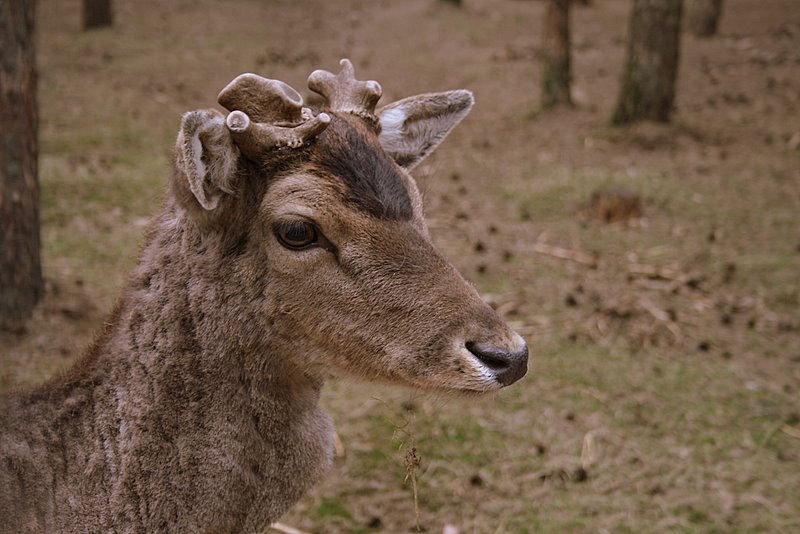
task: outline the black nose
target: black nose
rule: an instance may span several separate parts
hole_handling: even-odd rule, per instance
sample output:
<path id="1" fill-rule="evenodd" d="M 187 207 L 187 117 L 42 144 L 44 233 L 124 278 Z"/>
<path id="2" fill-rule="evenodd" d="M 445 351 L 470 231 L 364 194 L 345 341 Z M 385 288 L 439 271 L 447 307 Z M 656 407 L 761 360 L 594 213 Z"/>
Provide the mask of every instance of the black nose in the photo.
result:
<path id="1" fill-rule="evenodd" d="M 487 367 L 495 374 L 495 378 L 504 386 L 508 386 L 523 377 L 527 373 L 528 350 L 526 345 L 521 351 L 512 352 L 504 348 L 478 342 L 468 342 L 465 347 L 482 362 Z"/>

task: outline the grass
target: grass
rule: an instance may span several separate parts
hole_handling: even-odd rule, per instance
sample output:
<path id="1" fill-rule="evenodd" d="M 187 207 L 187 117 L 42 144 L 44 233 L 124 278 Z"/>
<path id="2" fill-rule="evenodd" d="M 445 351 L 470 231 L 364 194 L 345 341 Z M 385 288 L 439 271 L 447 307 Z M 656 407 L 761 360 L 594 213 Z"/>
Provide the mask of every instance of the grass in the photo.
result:
<path id="1" fill-rule="evenodd" d="M 352 522 L 353 517 L 340 500 L 336 498 L 329 498 L 327 499 L 323 499 L 314 511 L 313 515 L 316 519 L 323 520 L 328 520 L 332 518 L 341 518 Z"/>
<path id="2" fill-rule="evenodd" d="M 732 386 L 739 381 L 731 372 L 720 373 L 714 361 L 698 362 L 672 356 L 650 357 L 645 360 L 621 347 L 607 350 L 575 345 L 553 339 L 539 347 L 536 378 L 527 387 L 503 396 L 494 405 L 464 410 L 464 406 L 433 400 L 436 419 L 412 417 L 405 430 L 415 435 L 423 464 L 420 480 L 420 500 L 424 513 L 446 518 L 456 516 L 465 525 L 478 516 L 490 516 L 500 523 L 503 513 L 480 498 L 478 492 L 493 493 L 493 499 L 507 499 L 521 491 L 547 494 L 546 505 L 531 507 L 518 501 L 507 505 L 505 528 L 510 532 L 581 530 L 601 522 L 616 531 L 635 531 L 645 524 L 702 532 L 726 531 L 732 526 L 719 509 L 721 497 L 709 494 L 705 504 L 681 502 L 689 487 L 712 487 L 737 485 L 742 469 L 764 480 L 781 480 L 782 461 L 777 456 L 789 453 L 790 438 L 773 430 L 791 418 L 791 405 L 783 394 Z M 753 516 L 749 525 L 756 530 L 770 524 L 792 524 L 791 508 L 778 506 L 774 517 L 758 504 L 741 504 L 741 514 Z M 599 452 L 585 482 L 573 481 L 574 471 L 581 462 L 583 444 L 590 431 L 598 436 Z M 358 457 L 354 480 L 371 480 L 386 471 L 386 465 L 372 465 Z M 387 417 L 379 416 L 380 425 L 369 430 L 373 443 L 388 442 Z M 393 466 L 393 486 L 401 486 L 402 471 L 399 456 L 388 451 L 386 464 Z M 778 483 L 766 492 L 767 503 L 780 502 L 791 488 Z M 618 517 L 628 506 L 645 507 L 632 517 Z M 628 484 L 620 480 L 620 472 L 641 473 Z M 607 494 L 612 487 L 613 502 L 598 500 L 598 494 Z M 387 398 L 379 412 L 400 403 Z M 543 405 L 549 413 L 528 413 Z M 361 496 L 352 496 L 353 503 L 361 502 Z M 346 419 L 339 426 L 353 424 Z M 537 402 L 531 403 L 532 390 Z"/>

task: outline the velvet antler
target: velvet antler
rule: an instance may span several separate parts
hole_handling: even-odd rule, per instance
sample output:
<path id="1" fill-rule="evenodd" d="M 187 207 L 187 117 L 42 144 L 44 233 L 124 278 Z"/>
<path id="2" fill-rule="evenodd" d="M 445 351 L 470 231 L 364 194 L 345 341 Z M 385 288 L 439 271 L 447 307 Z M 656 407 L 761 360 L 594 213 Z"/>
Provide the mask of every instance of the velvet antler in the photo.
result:
<path id="1" fill-rule="evenodd" d="M 265 149 L 284 146 L 295 148 L 302 146 L 306 140 L 313 138 L 324 130 L 330 122 L 330 115 L 322 113 L 294 127 L 284 127 L 261 123 L 253 122 L 248 115 L 241 111 L 236 110 L 231 112 L 226 119 L 226 123 L 233 136 L 235 142 L 245 156 L 255 157 L 263 153 Z"/>
<path id="2" fill-rule="evenodd" d="M 257 157 L 272 148 L 286 146 L 297 148 L 323 131 L 330 122 L 330 116 L 322 112 L 314 118 L 309 108 L 304 108 L 302 96 L 294 89 L 282 81 L 268 79 L 248 72 L 237 77 L 219 93 L 218 102 L 230 112 L 226 119 L 226 123 L 237 145 L 245 156 L 252 158 Z"/>
<path id="3" fill-rule="evenodd" d="M 308 87 L 325 98 L 328 106 L 332 111 L 352 113 L 373 122 L 377 122 L 375 114 L 375 107 L 382 94 L 382 89 L 379 83 L 373 80 L 361 81 L 355 79 L 353 64 L 347 59 L 340 59 L 341 70 L 336 76 L 329 71 L 319 70 L 312 72 L 308 79 Z"/>

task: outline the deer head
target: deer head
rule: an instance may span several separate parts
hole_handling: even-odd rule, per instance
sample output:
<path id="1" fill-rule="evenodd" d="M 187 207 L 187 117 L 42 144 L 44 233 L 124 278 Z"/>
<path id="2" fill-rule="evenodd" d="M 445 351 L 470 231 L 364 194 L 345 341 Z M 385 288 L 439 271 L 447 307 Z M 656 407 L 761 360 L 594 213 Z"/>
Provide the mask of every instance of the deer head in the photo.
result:
<path id="1" fill-rule="evenodd" d="M 212 110 L 186 113 L 178 137 L 173 188 L 185 220 L 201 237 L 205 254 L 216 254 L 249 294 L 254 311 L 245 328 L 269 340 L 269 350 L 289 366 L 310 375 L 346 375 L 441 391 L 490 392 L 521 379 L 527 368 L 527 348 L 522 338 L 511 330 L 433 246 L 423 215 L 421 195 L 409 171 L 432 152 L 473 106 L 473 94 L 463 90 L 413 96 L 375 110 L 382 91 L 378 82 L 355 80 L 351 62 L 342 59 L 339 74 L 318 70 L 311 74 L 307 85 L 325 99 L 320 109 L 306 108 L 299 93 L 285 83 L 246 73 L 236 78 L 219 94 L 218 102 L 230 112 L 226 117 Z"/>

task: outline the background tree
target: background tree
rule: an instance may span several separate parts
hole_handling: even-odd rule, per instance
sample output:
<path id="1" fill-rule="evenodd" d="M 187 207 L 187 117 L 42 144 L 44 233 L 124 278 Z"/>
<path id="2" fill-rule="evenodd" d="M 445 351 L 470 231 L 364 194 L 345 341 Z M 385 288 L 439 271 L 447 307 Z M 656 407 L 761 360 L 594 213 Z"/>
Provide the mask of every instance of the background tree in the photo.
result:
<path id="1" fill-rule="evenodd" d="M 629 29 L 629 38 L 626 64 L 623 72 L 619 97 L 612 119 L 613 124 L 620 125 L 645 120 L 668 122 L 674 106 L 675 86 L 679 61 L 680 37 L 680 26 L 682 10 L 682 0 L 634 0 Z"/>
<path id="2" fill-rule="evenodd" d="M 41 296 L 43 286 L 40 261 L 39 212 L 39 188 L 37 170 L 38 142 L 38 119 L 34 38 L 34 0 L 0 1 L 0 326 L 14 326 L 27 317 Z"/>
<path id="3" fill-rule="evenodd" d="M 111 5 L 111 0 L 83 0 L 83 25 L 84 29 L 90 29 L 99 27 L 110 26 L 113 21 Z"/>
<path id="4" fill-rule="evenodd" d="M 709 37 L 715 35 L 718 29 L 720 17 L 722 12 L 723 0 L 692 0 L 689 5 L 687 21 L 688 29 L 697 36 L 702 37 Z"/>
<path id="5" fill-rule="evenodd" d="M 571 105 L 570 88 L 571 73 L 570 60 L 569 13 L 571 0 L 547 0 L 544 22 L 543 42 L 541 52 L 542 80 L 542 108 L 548 108 L 560 104 Z"/>

